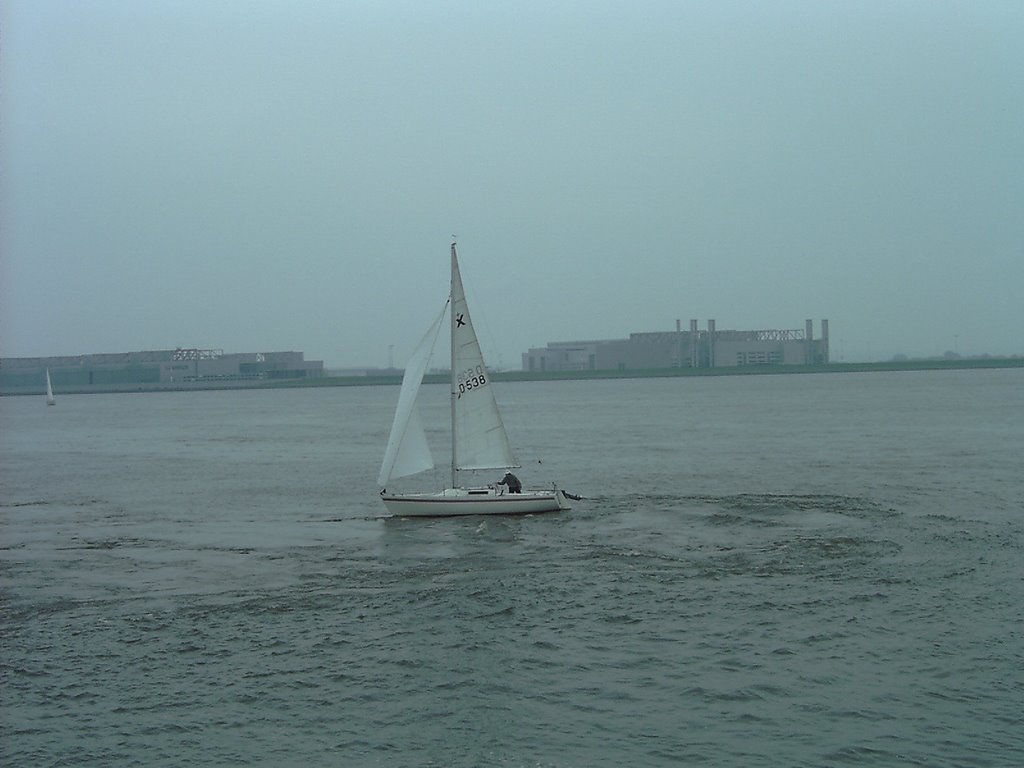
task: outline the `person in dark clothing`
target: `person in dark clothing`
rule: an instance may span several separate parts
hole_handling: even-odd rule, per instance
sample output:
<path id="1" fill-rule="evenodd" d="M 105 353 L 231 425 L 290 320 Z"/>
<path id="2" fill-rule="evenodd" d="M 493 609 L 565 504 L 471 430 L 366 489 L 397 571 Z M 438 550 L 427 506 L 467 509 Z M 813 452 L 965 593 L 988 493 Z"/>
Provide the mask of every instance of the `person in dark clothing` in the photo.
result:
<path id="1" fill-rule="evenodd" d="M 520 480 L 515 475 L 510 472 L 506 472 L 505 476 L 498 483 L 498 485 L 504 485 L 508 486 L 508 491 L 511 493 L 517 494 L 521 493 L 522 487 Z"/>

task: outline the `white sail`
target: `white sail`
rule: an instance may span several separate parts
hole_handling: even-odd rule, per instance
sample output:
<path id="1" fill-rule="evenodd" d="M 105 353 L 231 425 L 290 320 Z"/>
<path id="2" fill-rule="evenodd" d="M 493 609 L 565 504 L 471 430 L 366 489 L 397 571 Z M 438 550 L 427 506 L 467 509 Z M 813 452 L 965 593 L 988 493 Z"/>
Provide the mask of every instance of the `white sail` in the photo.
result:
<path id="1" fill-rule="evenodd" d="M 434 465 L 416 402 L 418 393 L 432 353 L 447 307 L 447 303 L 420 342 L 406 366 L 397 407 L 378 482 L 381 487 L 385 486 L 390 479 L 407 476 L 431 469 Z"/>
<path id="2" fill-rule="evenodd" d="M 53 394 L 50 377 L 49 370 L 47 367 L 46 372 L 46 403 L 49 405 L 55 405 L 55 398 Z"/>
<path id="3" fill-rule="evenodd" d="M 458 264 L 454 243 L 451 250 L 451 300 L 453 416 L 453 470 L 501 469 L 519 466 L 513 454 L 495 399 L 489 373 L 485 367 L 480 347 L 469 312 Z"/>

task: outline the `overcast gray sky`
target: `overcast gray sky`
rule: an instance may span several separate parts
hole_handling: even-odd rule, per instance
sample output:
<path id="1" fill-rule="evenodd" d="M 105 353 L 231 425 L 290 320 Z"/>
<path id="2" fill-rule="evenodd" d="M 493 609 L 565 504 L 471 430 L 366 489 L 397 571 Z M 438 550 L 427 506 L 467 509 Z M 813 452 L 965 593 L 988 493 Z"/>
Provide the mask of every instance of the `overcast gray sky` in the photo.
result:
<path id="1" fill-rule="evenodd" d="M 1017 0 L 876 0 L 536 2 L 366 2 L 158 0 L 2 0 L 0 36 L 0 355 L 31 356 L 199 346 L 234 351 L 301 350 L 331 366 L 380 366 L 403 362 L 447 295 L 449 235 L 458 233 L 464 277 L 490 363 L 518 368 L 520 352 L 550 341 L 622 337 L 715 317 L 719 329 L 802 328 L 805 318 L 830 318 L 833 360 L 886 359 L 895 354 L 1024 354 L 1024 3 Z"/>

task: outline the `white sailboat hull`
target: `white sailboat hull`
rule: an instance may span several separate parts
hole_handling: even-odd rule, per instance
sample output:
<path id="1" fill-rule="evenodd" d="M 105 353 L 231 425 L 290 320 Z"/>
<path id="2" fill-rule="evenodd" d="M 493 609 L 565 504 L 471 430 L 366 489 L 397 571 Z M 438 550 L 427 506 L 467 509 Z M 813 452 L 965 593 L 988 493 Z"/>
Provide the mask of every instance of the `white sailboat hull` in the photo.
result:
<path id="1" fill-rule="evenodd" d="M 435 494 L 381 494 L 382 501 L 393 515 L 405 517 L 431 517 L 473 515 L 518 515 L 542 513 L 570 509 L 567 498 L 561 489 L 531 491 L 515 494 L 489 488 L 449 489 Z"/>

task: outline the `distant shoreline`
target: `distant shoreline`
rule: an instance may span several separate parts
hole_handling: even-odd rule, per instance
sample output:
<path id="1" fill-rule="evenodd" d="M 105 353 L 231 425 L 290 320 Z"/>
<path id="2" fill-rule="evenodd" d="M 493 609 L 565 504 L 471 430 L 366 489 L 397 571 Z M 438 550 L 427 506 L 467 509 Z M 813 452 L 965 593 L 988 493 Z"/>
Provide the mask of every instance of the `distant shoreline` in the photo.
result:
<path id="1" fill-rule="evenodd" d="M 758 376 L 763 375 L 805 375 L 831 373 L 898 372 L 949 370 L 982 370 L 1012 368 L 1024 368 L 1024 356 L 1008 358 L 980 358 L 944 360 L 915 360 L 868 363 L 833 363 L 818 365 L 772 365 L 682 369 L 595 370 L 546 372 L 532 371 L 504 371 L 492 373 L 492 379 L 501 382 L 523 382 L 688 377 Z M 55 394 L 91 394 L 266 389 L 286 389 L 320 387 L 388 386 L 401 384 L 402 374 L 383 375 L 329 376 L 312 379 L 295 379 L 272 381 L 254 381 L 194 382 L 187 384 L 128 384 L 117 386 L 104 385 L 62 389 Z M 0 392 L 0 396 L 41 396 L 44 389 Z M 447 383 L 448 374 L 427 374 L 424 383 Z"/>

